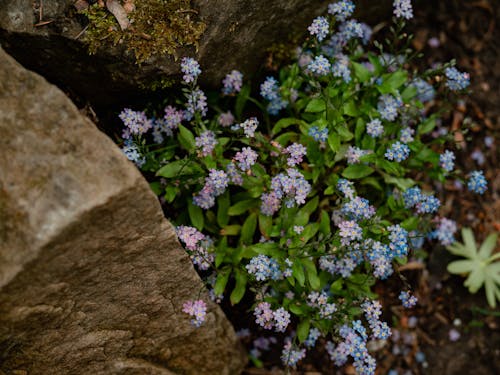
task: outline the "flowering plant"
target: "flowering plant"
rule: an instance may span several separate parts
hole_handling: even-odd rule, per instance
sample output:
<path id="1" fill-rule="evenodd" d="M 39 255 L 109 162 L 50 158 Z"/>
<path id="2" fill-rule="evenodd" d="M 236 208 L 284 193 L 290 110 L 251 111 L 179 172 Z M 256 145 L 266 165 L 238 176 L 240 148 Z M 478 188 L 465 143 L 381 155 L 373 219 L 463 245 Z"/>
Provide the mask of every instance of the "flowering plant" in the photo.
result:
<path id="1" fill-rule="evenodd" d="M 436 131 L 440 114 L 435 99 L 436 95 L 467 89 L 469 76 L 459 71 L 450 63 L 420 73 L 409 69 L 409 63 L 416 55 L 408 48 L 410 39 L 402 33 L 405 21 L 413 16 L 410 0 L 394 1 L 394 42 L 385 47 L 377 42 L 370 43 L 372 31 L 368 26 L 350 18 L 355 8 L 351 1 L 342 0 L 329 5 L 328 16 L 316 18 L 308 29 L 310 37 L 298 51 L 296 61 L 280 70 L 277 77 L 267 77 L 260 87 L 261 100 L 254 98 L 240 71 L 233 71 L 224 78 L 221 98 L 208 110 L 207 97 L 196 82 L 202 68 L 194 59 L 184 58 L 181 64 L 184 86 L 183 109 L 170 105 L 149 119 L 144 113 L 126 109 L 120 116 L 125 125 L 123 150 L 143 171 L 155 173 L 160 179 L 150 184 L 165 204 L 167 215 L 177 226 L 177 233 L 194 263 L 207 279 L 214 300 L 229 296 L 231 304 L 238 304 L 245 295 L 252 298 L 256 325 L 265 330 L 288 333 L 282 352 L 283 364 L 294 367 L 315 345 L 320 336 L 327 340 L 326 348 L 335 364 L 341 366 L 351 357 L 359 374 L 374 374 L 375 362 L 366 345 L 368 339 L 386 339 L 391 333 L 389 326 L 380 320 L 381 306 L 371 288 L 377 279 L 383 280 L 398 272 L 398 265 L 404 264 L 411 250 L 419 249 L 425 237 L 436 238 L 446 245 L 452 244 L 456 223 L 438 216 L 440 201 L 432 190 L 432 181 L 461 178 L 454 167 L 453 136 Z M 482 194 L 487 187 L 482 172 L 472 172 L 468 188 Z M 196 318 L 193 323 L 200 326 L 205 312 L 204 304 L 190 302 L 184 310 Z M 403 278 L 404 286 L 400 298 L 405 307 L 413 307 L 417 300 Z"/>

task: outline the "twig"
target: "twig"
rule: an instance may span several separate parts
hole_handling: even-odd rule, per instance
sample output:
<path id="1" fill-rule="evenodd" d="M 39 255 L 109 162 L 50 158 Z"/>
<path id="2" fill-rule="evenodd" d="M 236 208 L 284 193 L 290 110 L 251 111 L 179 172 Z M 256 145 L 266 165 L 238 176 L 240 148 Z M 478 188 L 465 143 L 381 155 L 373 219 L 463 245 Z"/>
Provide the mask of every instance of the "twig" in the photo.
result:
<path id="1" fill-rule="evenodd" d="M 48 20 L 50 21 L 46 21 L 40 22 L 34 25 L 34 27 L 37 27 L 46 25 L 51 23 L 55 21 L 53 20 Z"/>
<path id="2" fill-rule="evenodd" d="M 89 25 L 86 25 L 81 31 L 75 38 L 75 40 L 79 38 L 80 36 L 84 34 L 87 29 L 88 29 Z"/>

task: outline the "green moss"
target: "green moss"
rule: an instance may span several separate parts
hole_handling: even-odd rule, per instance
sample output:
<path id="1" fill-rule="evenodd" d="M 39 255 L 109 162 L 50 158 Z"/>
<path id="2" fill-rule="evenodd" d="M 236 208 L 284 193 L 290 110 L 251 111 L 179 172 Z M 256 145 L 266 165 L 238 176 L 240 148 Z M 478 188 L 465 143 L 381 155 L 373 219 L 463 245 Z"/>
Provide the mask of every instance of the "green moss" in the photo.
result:
<path id="1" fill-rule="evenodd" d="M 121 30 L 115 18 L 106 8 L 102 8 L 96 3 L 83 13 L 88 17 L 89 23 L 85 36 L 91 54 L 96 53 L 98 49 L 112 45 L 123 44 L 127 50 L 134 54 L 137 64 L 142 63 L 151 57 L 167 54 L 176 56 L 176 51 L 179 47 L 192 45 L 196 47 L 199 39 L 207 26 L 196 18 L 197 12 L 190 7 L 190 0 L 142 0 L 136 2 L 136 10 L 128 15 L 132 25 L 125 30 Z"/>
<path id="2" fill-rule="evenodd" d="M 160 77 L 146 84 L 140 83 L 139 82 L 139 87 L 142 89 L 146 90 L 153 91 L 161 90 L 169 88 L 176 84 L 178 81 L 174 79 L 167 77 Z"/>

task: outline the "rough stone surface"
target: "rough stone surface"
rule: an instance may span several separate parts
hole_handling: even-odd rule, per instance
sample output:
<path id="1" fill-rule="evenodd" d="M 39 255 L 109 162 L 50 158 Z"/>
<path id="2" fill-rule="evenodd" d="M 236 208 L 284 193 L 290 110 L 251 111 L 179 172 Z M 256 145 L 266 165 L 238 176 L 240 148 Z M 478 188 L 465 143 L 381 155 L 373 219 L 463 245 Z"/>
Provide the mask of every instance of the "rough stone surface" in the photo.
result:
<path id="1" fill-rule="evenodd" d="M 106 106 L 129 100 L 141 94 L 140 87 L 147 87 L 160 77 L 176 76 L 179 72 L 179 64 L 170 56 L 159 57 L 138 66 L 124 53 L 123 48 L 107 48 L 100 51 L 94 56 L 89 56 L 81 36 L 77 39 L 84 27 L 84 17 L 67 16 L 72 13 L 73 0 L 56 0 L 43 2 L 45 9 L 49 3 L 51 8 L 44 10 L 43 20 L 54 21 L 50 24 L 34 27 L 39 20 L 38 13 L 34 14 L 32 0 L 0 0 L 0 42 L 7 51 L 25 66 L 41 74 L 52 82 L 72 89 L 79 95 L 92 100 L 95 107 Z M 198 52 L 193 49 L 179 50 L 178 56 L 191 55 L 199 59 L 204 72 L 202 77 L 204 85 L 217 86 L 223 77 L 233 69 L 239 69 L 248 75 L 257 71 L 265 55 L 265 49 L 274 43 L 288 40 L 288 36 L 305 30 L 314 17 L 325 10 L 328 2 L 323 0 L 252 0 L 193 0 L 193 8 L 198 10 L 200 19 L 206 23 L 207 28 L 200 41 Z"/>
<path id="2" fill-rule="evenodd" d="M 95 128 L 59 90 L 37 75 L 24 69 L 0 48 L 0 373 L 22 374 L 239 374 L 244 364 L 244 357 L 231 326 L 217 305 L 208 302 L 207 323 L 197 330 L 181 310 L 184 300 L 202 298 L 209 301 L 200 279 L 177 241 L 172 227 L 164 218 L 156 198 L 141 175 L 112 142 Z"/>

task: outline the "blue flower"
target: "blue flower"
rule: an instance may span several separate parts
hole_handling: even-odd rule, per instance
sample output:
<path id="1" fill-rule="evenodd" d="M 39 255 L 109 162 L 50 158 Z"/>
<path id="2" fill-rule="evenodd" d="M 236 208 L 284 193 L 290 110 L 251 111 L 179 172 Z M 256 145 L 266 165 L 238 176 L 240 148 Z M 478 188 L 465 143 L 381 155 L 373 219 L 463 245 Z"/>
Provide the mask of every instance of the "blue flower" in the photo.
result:
<path id="1" fill-rule="evenodd" d="M 391 148 L 386 151 L 385 156 L 388 160 L 400 162 L 408 158 L 409 154 L 410 154 L 410 150 L 408 146 L 398 141 L 394 143 L 393 143 L 391 147 Z"/>
<path id="2" fill-rule="evenodd" d="M 413 11 L 412 7 L 411 2 L 410 0 L 395 0 L 393 4 L 394 9 L 393 12 L 396 17 L 401 18 L 409 19 L 413 18 Z"/>
<path id="3" fill-rule="evenodd" d="M 446 79 L 447 77 L 446 85 L 449 89 L 453 91 L 457 91 L 462 90 L 468 87 L 470 83 L 470 77 L 468 73 L 458 71 L 455 67 L 450 67 L 445 70 Z"/>
<path id="4" fill-rule="evenodd" d="M 374 138 L 378 137 L 382 135 L 384 131 L 384 127 L 379 119 L 373 119 L 368 123 L 366 128 L 367 134 Z"/>
<path id="5" fill-rule="evenodd" d="M 324 17 L 317 17 L 308 28 L 309 31 L 311 35 L 316 36 L 319 42 L 323 41 L 328 34 L 329 32 L 329 24 L 326 18 Z"/>
<path id="6" fill-rule="evenodd" d="M 352 1 L 346 0 L 342 0 L 335 3 L 329 4 L 328 9 L 328 13 L 334 15 L 337 21 L 343 22 L 344 21 L 352 15 L 355 9 L 355 5 Z"/>
<path id="7" fill-rule="evenodd" d="M 449 172 L 453 170 L 454 166 L 455 155 L 451 151 L 447 150 L 442 154 L 440 156 L 440 166 L 445 170 Z"/>
<path id="8" fill-rule="evenodd" d="M 409 291 L 402 291 L 399 296 L 399 298 L 405 308 L 410 308 L 414 307 L 417 303 L 418 299 L 414 296 L 411 295 Z"/>
<path id="9" fill-rule="evenodd" d="M 377 109 L 379 113 L 382 118 L 389 121 L 393 121 L 397 118 L 398 114 L 398 110 L 403 104 L 400 98 L 395 97 L 389 94 L 385 94 L 380 97 L 378 102 Z"/>
<path id="10" fill-rule="evenodd" d="M 185 83 L 190 83 L 195 81 L 198 76 L 201 72 L 200 66 L 198 62 L 192 58 L 184 57 L 181 62 L 181 70 L 184 74 L 183 79 Z"/>
<path id="11" fill-rule="evenodd" d="M 320 55 L 316 57 L 315 58 L 315 59 L 309 63 L 308 68 L 312 73 L 319 76 L 323 76 L 329 74 L 330 72 L 331 64 L 328 59 L 323 56 L 324 55 Z"/>
<path id="12" fill-rule="evenodd" d="M 471 172 L 470 177 L 467 183 L 467 186 L 470 191 L 480 194 L 483 194 L 487 189 L 487 181 L 484 176 L 483 171 L 479 170 L 480 171 L 475 171 Z"/>

